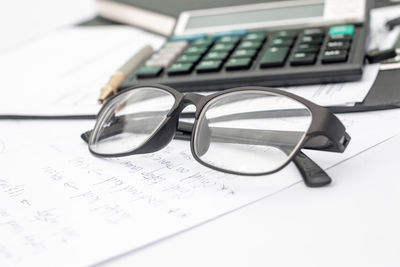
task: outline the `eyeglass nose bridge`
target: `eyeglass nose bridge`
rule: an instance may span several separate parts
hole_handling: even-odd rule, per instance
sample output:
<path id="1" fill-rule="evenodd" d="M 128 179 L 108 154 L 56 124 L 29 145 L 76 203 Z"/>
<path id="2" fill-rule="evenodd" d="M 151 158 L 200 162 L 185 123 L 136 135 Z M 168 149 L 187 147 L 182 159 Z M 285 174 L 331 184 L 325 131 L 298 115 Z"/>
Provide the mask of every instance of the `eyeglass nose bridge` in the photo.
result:
<path id="1" fill-rule="evenodd" d="M 182 108 L 184 108 L 189 105 L 192 104 L 196 107 L 195 116 L 195 118 L 198 118 L 200 111 L 207 101 L 206 96 L 200 94 L 192 93 L 186 93 L 188 94 L 184 94 L 181 101 L 182 105 Z"/>

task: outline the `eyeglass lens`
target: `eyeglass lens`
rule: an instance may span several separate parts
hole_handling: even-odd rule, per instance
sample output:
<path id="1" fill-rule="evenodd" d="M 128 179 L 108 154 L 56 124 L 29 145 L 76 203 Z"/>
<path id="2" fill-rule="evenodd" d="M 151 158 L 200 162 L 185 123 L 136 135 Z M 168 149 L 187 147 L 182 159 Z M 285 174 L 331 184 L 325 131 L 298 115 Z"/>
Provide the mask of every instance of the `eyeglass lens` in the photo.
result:
<path id="1" fill-rule="evenodd" d="M 286 164 L 303 140 L 311 122 L 311 113 L 307 107 L 293 99 L 285 96 L 263 91 L 239 91 L 225 94 L 213 99 L 205 106 L 200 115 L 194 134 L 194 152 L 199 159 L 205 163 L 221 169 L 239 173 L 252 174 L 266 173 L 274 171 Z"/>
<path id="2" fill-rule="evenodd" d="M 157 88 L 145 87 L 123 93 L 109 103 L 108 107 L 101 115 L 95 126 L 89 142 L 91 150 L 100 154 L 114 154 L 125 153 L 134 150 L 144 144 L 160 126 L 166 120 L 166 116 L 173 106 L 175 102 L 174 96 L 168 92 Z"/>

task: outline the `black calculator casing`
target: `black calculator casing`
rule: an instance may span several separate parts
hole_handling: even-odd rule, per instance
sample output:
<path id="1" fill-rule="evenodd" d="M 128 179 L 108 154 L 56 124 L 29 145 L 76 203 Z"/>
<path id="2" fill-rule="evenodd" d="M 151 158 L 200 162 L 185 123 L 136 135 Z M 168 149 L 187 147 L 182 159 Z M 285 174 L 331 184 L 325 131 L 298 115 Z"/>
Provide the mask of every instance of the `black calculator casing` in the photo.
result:
<path id="1" fill-rule="evenodd" d="M 300 85 L 344 82 L 361 80 L 363 70 L 368 32 L 368 28 L 363 24 L 359 25 L 354 25 L 354 33 L 346 62 L 337 63 L 321 64 L 321 58 L 323 55 L 323 48 L 318 52 L 315 64 L 311 65 L 292 66 L 287 59 L 283 66 L 267 68 L 260 68 L 260 62 L 264 52 L 269 47 L 268 30 L 266 40 L 260 49 L 250 68 L 246 70 L 242 70 L 228 71 L 223 68 L 218 72 L 206 73 L 197 73 L 193 70 L 190 74 L 169 76 L 164 70 L 159 77 L 153 78 L 144 78 L 138 79 L 134 71 L 130 73 L 124 83 L 120 86 L 120 90 L 134 85 L 151 83 L 164 84 L 172 87 L 182 92 L 216 91 L 231 88 L 243 86 L 258 86 L 281 87 Z M 326 34 L 321 47 L 324 47 L 329 40 Z M 288 60 L 293 55 L 294 49 L 288 53 Z M 330 26 L 318 27 L 328 31 Z M 299 41 L 298 37 L 294 42 L 294 47 Z M 297 29 L 300 31 L 304 29 Z"/>

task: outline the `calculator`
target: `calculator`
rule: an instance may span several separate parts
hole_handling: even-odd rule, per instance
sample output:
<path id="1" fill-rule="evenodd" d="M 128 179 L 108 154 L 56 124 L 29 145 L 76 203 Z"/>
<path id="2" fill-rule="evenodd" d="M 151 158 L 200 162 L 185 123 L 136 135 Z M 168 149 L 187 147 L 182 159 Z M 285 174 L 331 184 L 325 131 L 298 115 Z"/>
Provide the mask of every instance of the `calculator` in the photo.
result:
<path id="1" fill-rule="evenodd" d="M 168 85 L 182 92 L 195 91 L 213 91 L 242 86 L 268 86 L 281 87 L 297 85 L 352 81 L 359 80 L 362 75 L 368 31 L 368 3 L 364 0 L 301 0 L 299 1 L 284 1 L 183 12 L 179 18 L 173 34 L 159 50 L 154 53 L 127 77 L 121 88 L 144 83 L 156 83 Z"/>

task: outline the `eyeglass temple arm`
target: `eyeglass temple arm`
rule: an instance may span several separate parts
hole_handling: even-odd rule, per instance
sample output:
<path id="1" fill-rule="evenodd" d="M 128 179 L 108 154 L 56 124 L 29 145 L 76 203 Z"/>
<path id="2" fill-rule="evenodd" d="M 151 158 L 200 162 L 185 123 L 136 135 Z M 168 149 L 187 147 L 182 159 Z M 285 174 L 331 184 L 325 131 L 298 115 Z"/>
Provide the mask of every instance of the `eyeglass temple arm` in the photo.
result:
<path id="1" fill-rule="evenodd" d="M 299 132 L 275 131 L 267 131 L 257 130 L 255 133 L 254 130 L 226 128 L 216 128 L 214 127 L 210 129 L 213 137 L 213 141 L 222 142 L 233 142 L 242 144 L 257 145 L 266 145 L 265 140 L 268 140 L 268 144 L 275 146 L 282 150 L 287 155 L 291 154 L 292 148 L 288 148 L 286 144 L 296 142 L 295 140 L 300 140 L 299 135 L 304 134 Z M 293 161 L 300 172 L 306 185 L 310 187 L 320 187 L 331 183 L 331 179 L 328 174 L 306 155 L 300 150 L 293 156 Z M 180 127 L 182 131 L 175 136 L 176 139 L 181 140 L 190 140 L 190 133 L 192 129 L 192 123 L 180 123 Z M 261 135 L 263 131 L 264 136 Z M 285 136 L 284 139 L 281 137 Z"/>
<path id="2" fill-rule="evenodd" d="M 330 183 L 331 179 L 316 163 L 309 158 L 302 152 L 298 150 L 298 153 L 294 156 L 293 161 L 299 170 L 306 185 L 310 187 L 319 187 L 324 186 Z M 190 140 L 190 134 L 187 134 L 187 130 L 184 134 L 177 132 L 175 138 L 179 140 Z M 111 136 L 122 130 L 119 124 L 118 127 L 109 128 L 108 134 Z M 88 143 L 90 136 L 92 131 L 87 131 L 81 135 L 83 140 Z M 284 148 L 280 147 L 286 154 L 290 154 L 289 150 Z M 184 129 L 189 130 L 185 127 L 190 127 L 190 124 L 185 124 Z"/>
<path id="3" fill-rule="evenodd" d="M 223 122 L 235 120 L 251 118 L 252 119 L 263 118 L 261 119 L 270 118 L 289 118 L 293 117 L 310 116 L 309 111 L 303 108 L 296 109 L 287 109 L 271 110 L 240 112 L 232 114 L 224 115 L 208 119 L 208 123 Z M 342 133 L 342 138 L 338 139 L 331 138 L 331 136 L 324 131 L 315 131 L 310 135 L 308 136 L 302 148 L 335 152 L 343 152 L 349 142 L 350 137 L 346 132 Z M 179 121 L 178 131 L 186 132 L 190 135 L 191 134 L 192 124 L 187 122 Z M 125 115 L 125 117 L 132 118 L 149 116 L 158 114 L 155 112 L 142 112 L 134 115 Z M 341 124 L 334 116 L 328 122 Z M 259 136 L 259 132 L 256 130 L 252 130 L 252 132 L 255 137 Z M 277 134 L 282 133 L 277 131 L 269 130 L 272 133 L 276 132 Z M 266 130 L 260 130 L 258 131 L 266 132 Z M 286 136 L 289 132 L 285 132 Z M 182 116 L 186 118 L 188 116 Z"/>
<path id="4" fill-rule="evenodd" d="M 305 132 L 295 131 L 263 130 L 251 129 L 228 128 L 224 127 L 208 127 L 212 132 L 213 138 L 220 136 L 220 138 L 226 141 L 230 140 L 234 142 L 248 142 L 248 144 L 261 145 L 266 145 L 265 140 L 268 140 L 268 144 L 283 145 L 294 142 L 297 143 Z M 337 143 L 322 134 L 311 136 L 307 136 L 304 144 L 302 148 L 324 151 L 335 152 L 343 152 L 350 138 L 346 132 L 345 134 L 343 143 Z M 181 139 L 190 140 L 193 124 L 191 123 L 179 121 L 178 130 L 176 134 L 176 139 Z M 185 139 L 185 134 L 188 137 Z"/>
<path id="5" fill-rule="evenodd" d="M 221 141 L 227 142 L 228 141 L 252 144 L 255 145 L 266 145 L 265 141 L 268 140 L 269 145 L 273 144 L 277 146 L 281 146 L 290 143 L 298 142 L 303 134 L 303 132 L 270 130 L 254 130 L 219 127 L 209 127 L 213 132 L 213 137 L 214 139 L 220 136 Z M 307 141 L 308 145 L 304 146 L 305 149 L 312 149 L 342 152 L 334 148 L 338 148 L 326 139 L 318 138 L 318 142 Z M 115 122 L 108 126 L 106 130 L 103 130 L 103 138 L 105 138 L 120 133 L 126 125 L 123 119 L 126 117 L 120 117 L 115 120 Z M 176 135 L 176 139 L 186 140 L 190 140 L 193 124 L 191 123 L 179 121 L 178 127 Z M 135 125 L 135 130 L 137 131 L 137 125 L 140 124 L 139 129 L 144 130 L 148 121 L 144 119 L 142 120 L 138 120 Z M 81 137 L 87 142 L 88 142 L 92 131 L 84 132 Z"/>
<path id="6" fill-rule="evenodd" d="M 322 113 L 326 115 L 324 127 L 316 129 L 311 129 L 310 133 L 304 143 L 303 148 L 308 149 L 336 152 L 343 152 L 346 148 L 351 138 L 346 132 L 341 122 L 332 114 L 325 110 L 321 110 L 320 114 Z M 289 118 L 293 117 L 310 116 L 309 111 L 303 108 L 297 109 L 289 109 L 269 110 L 241 112 L 216 117 L 208 119 L 208 123 L 223 122 L 249 118 L 253 119 L 262 118 L 262 119 L 269 118 Z M 180 123 L 178 130 L 181 128 L 186 129 L 191 129 L 191 128 Z M 187 118 L 189 114 L 182 113 L 183 117 Z M 324 122 L 324 119 L 320 120 Z M 318 126 L 321 125 L 317 123 Z"/>

